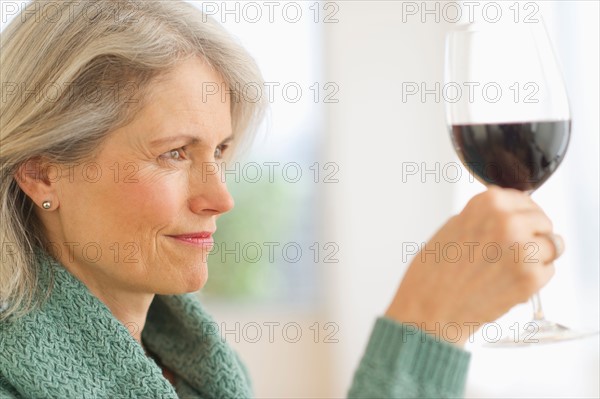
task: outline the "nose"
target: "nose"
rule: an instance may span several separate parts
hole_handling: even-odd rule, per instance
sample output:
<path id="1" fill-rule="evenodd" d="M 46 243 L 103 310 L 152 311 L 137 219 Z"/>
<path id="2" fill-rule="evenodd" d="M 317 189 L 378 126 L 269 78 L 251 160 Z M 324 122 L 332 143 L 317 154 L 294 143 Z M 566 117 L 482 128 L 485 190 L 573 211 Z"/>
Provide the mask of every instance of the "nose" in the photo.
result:
<path id="1" fill-rule="evenodd" d="M 189 206 L 193 213 L 200 214 L 218 215 L 230 211 L 234 206 L 234 200 L 228 190 L 219 166 L 215 163 L 206 163 L 200 168 L 196 168 L 190 177 L 190 189 Z"/>

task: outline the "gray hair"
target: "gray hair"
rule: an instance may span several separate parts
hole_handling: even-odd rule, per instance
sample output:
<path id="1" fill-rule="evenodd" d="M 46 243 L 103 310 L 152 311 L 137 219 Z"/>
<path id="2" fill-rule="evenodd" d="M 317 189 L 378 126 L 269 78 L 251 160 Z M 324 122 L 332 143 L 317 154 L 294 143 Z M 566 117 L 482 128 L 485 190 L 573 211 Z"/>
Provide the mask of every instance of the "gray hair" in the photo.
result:
<path id="1" fill-rule="evenodd" d="M 111 131 L 127 124 L 144 104 L 144 97 L 151 83 L 163 76 L 183 60 L 195 56 L 200 56 L 221 75 L 226 83 L 231 103 L 232 127 L 237 142 L 248 143 L 263 117 L 267 102 L 258 91 L 265 85 L 254 59 L 217 23 L 192 5 L 181 0 L 146 1 L 142 0 L 102 0 L 52 1 L 34 0 L 6 27 L 0 38 L 0 54 L 2 97 L 0 104 L 0 241 L 1 247 L 0 288 L 0 320 L 25 314 L 36 306 L 39 291 L 34 251 L 45 243 L 42 227 L 33 210 L 34 205 L 17 184 L 15 176 L 20 166 L 30 159 L 41 156 L 57 163 L 73 163 L 89 157 Z"/>

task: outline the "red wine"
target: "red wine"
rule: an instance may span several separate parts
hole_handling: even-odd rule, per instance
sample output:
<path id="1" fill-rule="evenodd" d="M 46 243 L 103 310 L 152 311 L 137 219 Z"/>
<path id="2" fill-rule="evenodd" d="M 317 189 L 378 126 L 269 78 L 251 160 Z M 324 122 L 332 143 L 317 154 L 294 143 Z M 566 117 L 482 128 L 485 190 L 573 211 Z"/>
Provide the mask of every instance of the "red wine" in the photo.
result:
<path id="1" fill-rule="evenodd" d="M 557 121 L 460 125 L 453 125 L 451 136 L 456 149 L 462 161 L 480 181 L 484 183 L 531 192 L 540 187 L 545 181 L 558 167 L 565 155 L 570 137 L 571 120 Z"/>

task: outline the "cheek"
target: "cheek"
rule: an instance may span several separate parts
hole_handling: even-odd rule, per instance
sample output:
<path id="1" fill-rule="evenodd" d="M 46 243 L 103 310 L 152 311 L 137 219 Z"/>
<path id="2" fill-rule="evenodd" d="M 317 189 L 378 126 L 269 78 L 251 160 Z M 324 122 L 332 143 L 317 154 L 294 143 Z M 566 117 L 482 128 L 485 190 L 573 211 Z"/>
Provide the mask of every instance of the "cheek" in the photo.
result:
<path id="1" fill-rule="evenodd" d="M 120 204 L 119 209 L 115 211 L 122 219 L 140 227 L 146 226 L 143 230 L 154 230 L 174 222 L 178 215 L 185 210 L 187 199 L 187 193 L 186 184 L 172 175 L 161 179 L 141 179 L 136 183 L 120 184 L 112 195 L 115 202 Z"/>
<path id="2" fill-rule="evenodd" d="M 81 244 L 73 251 L 76 260 L 104 278 L 108 278 L 120 285 L 136 289 L 142 287 L 150 292 L 162 294 L 173 294 L 196 291 L 206 284 L 207 276 L 206 256 L 195 250 L 188 250 L 173 243 L 165 235 L 180 232 L 188 226 L 182 225 L 188 215 L 189 181 L 184 170 L 170 173 L 140 173 L 135 182 L 114 182 L 112 174 L 93 183 L 81 181 L 65 184 L 61 188 L 62 197 L 59 215 L 61 219 L 62 239 Z M 85 243 L 99 243 L 101 258 L 90 263 L 83 251 Z"/>
<path id="3" fill-rule="evenodd" d="M 187 181 L 182 173 L 164 174 L 160 176 L 141 172 L 132 179 L 115 182 L 113 174 L 107 172 L 97 181 L 78 180 L 61 184 L 60 215 L 65 238 L 80 242 L 87 239 L 106 244 L 112 242 L 128 242 L 142 240 L 146 242 L 154 237 L 158 231 L 172 224 L 185 209 L 187 201 Z"/>

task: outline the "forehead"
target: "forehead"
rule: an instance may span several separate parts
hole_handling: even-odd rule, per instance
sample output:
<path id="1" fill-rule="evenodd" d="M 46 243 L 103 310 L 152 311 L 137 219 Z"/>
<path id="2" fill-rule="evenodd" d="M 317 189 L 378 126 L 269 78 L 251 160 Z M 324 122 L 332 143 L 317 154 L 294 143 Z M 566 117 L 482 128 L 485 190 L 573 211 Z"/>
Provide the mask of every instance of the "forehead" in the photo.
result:
<path id="1" fill-rule="evenodd" d="M 183 61 L 167 74 L 151 83 L 147 90 L 147 97 L 141 110 L 134 119 L 134 123 L 144 125 L 143 131 L 151 137 L 176 133 L 182 134 L 199 135 L 198 139 L 209 139 L 206 135 L 218 137 L 229 136 L 231 131 L 230 97 L 226 83 L 218 72 L 199 57 L 195 57 Z"/>

